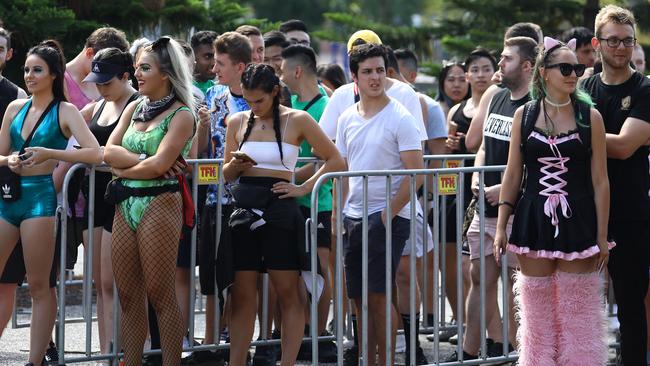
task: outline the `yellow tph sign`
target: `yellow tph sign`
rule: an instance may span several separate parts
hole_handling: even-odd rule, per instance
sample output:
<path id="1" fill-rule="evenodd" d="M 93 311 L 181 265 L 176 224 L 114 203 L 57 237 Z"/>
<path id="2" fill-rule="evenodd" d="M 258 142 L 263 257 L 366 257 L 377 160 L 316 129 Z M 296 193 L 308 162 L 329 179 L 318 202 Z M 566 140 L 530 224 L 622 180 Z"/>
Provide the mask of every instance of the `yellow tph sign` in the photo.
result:
<path id="1" fill-rule="evenodd" d="M 458 174 L 440 174 L 438 180 L 438 190 L 440 195 L 455 195 L 457 187 L 458 179 Z M 443 168 L 456 168 L 461 166 L 461 160 L 446 160 Z"/>

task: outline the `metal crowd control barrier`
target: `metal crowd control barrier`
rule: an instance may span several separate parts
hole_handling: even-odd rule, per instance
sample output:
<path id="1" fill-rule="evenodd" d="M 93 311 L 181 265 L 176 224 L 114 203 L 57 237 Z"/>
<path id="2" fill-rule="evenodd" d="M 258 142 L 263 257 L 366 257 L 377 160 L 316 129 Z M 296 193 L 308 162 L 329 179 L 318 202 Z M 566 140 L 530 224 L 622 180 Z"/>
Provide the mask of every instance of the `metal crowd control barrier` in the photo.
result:
<path id="1" fill-rule="evenodd" d="M 368 184 L 370 177 L 384 177 L 386 181 L 386 211 L 390 211 L 392 184 L 392 178 L 396 176 L 406 176 L 410 178 L 409 190 L 410 206 L 410 292 L 409 296 L 410 320 L 410 356 L 411 364 L 415 364 L 416 359 L 415 340 L 415 285 L 416 240 L 412 240 L 416 234 L 416 178 L 419 174 L 424 176 L 433 175 L 434 190 L 438 192 L 438 177 L 442 174 L 457 174 L 459 181 L 458 187 L 463 187 L 463 173 L 479 173 L 479 186 L 483 187 L 485 172 L 503 172 L 504 166 L 382 171 L 339 172 L 326 174 L 319 178 L 314 187 L 311 199 L 311 222 L 316 222 L 319 187 L 329 179 L 336 179 L 336 192 L 343 192 L 342 180 L 351 177 L 362 178 L 363 186 L 362 251 L 362 319 L 360 353 L 360 365 L 374 364 L 374 350 L 371 359 L 368 347 Z M 459 339 L 456 353 L 460 356 L 458 361 L 443 365 L 475 365 L 485 363 L 516 361 L 517 356 L 509 356 L 506 348 L 508 342 L 504 341 L 504 356 L 496 357 L 488 357 L 486 353 L 485 275 L 484 238 L 481 234 L 480 247 L 480 312 L 481 354 L 479 359 L 463 361 L 462 354 L 462 322 L 459 321 Z M 335 289 L 337 293 L 335 305 L 336 335 L 337 344 L 343 345 L 342 300 L 342 271 L 340 258 L 342 251 L 342 199 L 339 194 L 336 213 L 337 255 L 335 274 Z M 502 268 L 504 314 L 503 319 L 503 336 L 505 341 L 509 339 L 508 331 L 509 321 L 507 308 L 508 300 L 507 282 L 508 272 L 506 254 Z M 385 360 L 387 365 L 391 365 L 392 345 L 391 316 L 387 316 L 385 340 L 386 348 Z M 438 312 L 434 311 L 434 357 L 433 364 L 440 365 L 438 339 L 439 321 Z M 437 276 L 438 267 L 439 237 L 436 233 L 434 243 L 434 271 L 433 292 L 437 295 L 439 283 Z M 310 225 L 311 247 L 311 264 L 314 269 L 317 262 L 316 246 L 317 234 L 316 225 Z M 311 327 L 312 349 L 312 364 L 318 364 L 317 328 Z M 484 230 L 484 189 L 479 191 L 479 211 L 482 234 Z M 317 300 L 312 293 L 311 310 L 311 324 L 317 323 Z M 386 253 L 390 253 L 392 248 L 391 225 L 386 225 Z M 386 299 L 392 299 L 392 282 L 387 275 L 386 282 Z M 337 362 L 339 366 L 343 364 L 342 347 L 338 348 Z M 386 255 L 386 273 L 390 273 L 392 264 L 390 256 Z M 386 314 L 392 314 L 392 302 L 386 301 Z M 312 275 L 312 288 L 316 288 L 317 282 L 316 273 Z M 438 296 L 434 296 L 435 308 L 439 305 Z M 457 274 L 460 278 L 462 268 L 457 266 Z M 426 246 L 426 229 L 425 227 L 423 245 Z M 459 217 L 462 205 L 458 204 L 457 209 Z M 423 190 L 426 197 L 427 186 L 425 181 Z M 457 240 L 457 249 L 460 253 L 460 240 Z M 462 195 L 462 189 L 457 189 L 457 195 Z M 434 208 L 438 199 L 436 194 Z M 433 210 L 435 218 L 437 210 Z M 458 302 L 462 302 L 461 295 Z"/>
<path id="2" fill-rule="evenodd" d="M 100 360 L 110 360 L 116 366 L 120 356 L 119 331 L 119 307 L 115 293 L 113 307 L 113 345 L 110 354 L 93 354 L 91 347 L 92 324 L 93 318 L 91 309 L 93 235 L 89 235 L 83 280 L 84 294 L 83 308 L 84 312 L 83 320 L 86 324 L 86 338 L 84 355 L 80 357 L 65 357 L 65 325 L 71 322 L 65 318 L 65 296 L 59 296 L 58 303 L 59 307 L 56 338 L 59 349 L 59 365 Z M 313 190 L 311 218 L 306 223 L 315 222 L 319 187 L 327 180 L 333 178 L 362 177 L 364 184 L 364 210 L 367 210 L 368 181 L 370 177 L 385 177 L 388 187 L 386 196 L 390 207 L 391 176 L 407 176 L 413 178 L 419 175 L 424 175 L 424 197 L 428 193 L 428 180 L 433 179 L 433 190 L 436 194 L 441 190 L 439 177 L 453 174 L 457 176 L 457 201 L 462 203 L 463 195 L 464 173 L 478 172 L 482 187 L 484 172 L 501 172 L 504 166 L 495 167 L 423 169 L 417 170 L 347 172 L 330 173 L 320 177 Z M 337 253 L 333 291 L 335 291 L 334 317 L 336 325 L 335 336 L 318 336 L 316 325 L 311 328 L 311 336 L 304 339 L 312 342 L 312 363 L 318 365 L 318 340 L 336 340 L 338 345 L 338 365 L 342 365 L 343 355 L 343 288 L 341 284 L 342 272 L 342 196 L 337 194 L 336 225 L 336 243 Z M 425 287 L 434 292 L 434 321 L 432 325 L 435 343 L 433 364 L 440 364 L 438 333 L 445 316 L 444 309 L 444 291 L 441 298 L 439 287 L 444 275 L 438 276 L 440 265 L 438 253 L 441 245 L 441 232 L 433 229 L 434 257 L 433 283 L 428 284 L 425 276 Z M 217 183 L 218 197 L 223 197 L 224 185 L 221 171 L 223 159 L 187 160 L 193 167 L 192 193 L 196 203 L 199 183 Z M 462 365 L 472 365 L 498 361 L 511 361 L 517 359 L 512 357 L 487 358 L 485 335 L 486 322 L 485 307 L 485 258 L 481 256 L 481 347 L 483 351 L 479 360 L 463 361 Z M 415 240 L 411 240 L 409 312 L 411 317 L 410 328 L 411 339 L 410 346 L 411 363 L 415 363 L 415 325 L 414 316 L 416 312 L 415 293 L 416 259 Z M 61 250 L 59 286 L 59 294 L 64 294 L 66 286 L 71 283 L 65 279 L 65 269 L 68 204 L 65 199 L 58 211 L 61 216 Z M 67 197 L 70 181 L 75 171 L 89 168 L 89 223 L 93 222 L 94 215 L 95 167 L 82 164 L 74 164 L 64 179 L 63 197 Z M 363 324 L 361 354 L 363 360 L 368 360 L 367 334 L 368 312 L 367 276 L 364 275 L 361 319 Z M 220 326 L 219 305 L 215 300 L 215 344 L 187 347 L 186 351 L 223 349 L 229 347 L 229 343 L 219 344 Z M 411 206 L 410 236 L 415 239 L 416 233 L 415 217 L 417 204 L 415 180 L 411 179 L 409 190 Z M 462 356 L 463 321 L 462 316 L 462 281 L 458 281 L 457 289 L 458 303 L 454 304 L 459 310 L 458 329 L 459 333 L 458 354 Z M 279 340 L 266 340 L 266 305 L 263 312 L 260 332 L 263 340 L 252 342 L 251 345 L 279 344 Z M 362 222 L 364 233 L 362 243 L 364 258 L 362 266 L 365 274 L 368 269 L 367 255 L 368 245 L 367 229 L 368 221 L 366 215 Z M 309 233 L 312 239 L 310 251 L 312 268 L 316 268 L 316 225 L 311 225 Z M 426 160 L 438 161 L 470 159 L 474 156 L 440 155 L 426 156 Z M 197 231 L 195 226 L 191 238 L 191 270 L 195 269 L 196 259 Z M 440 196 L 435 194 L 433 204 L 434 224 L 440 223 Z M 190 342 L 192 346 L 195 332 L 195 311 L 191 311 L 188 325 Z M 195 309 L 195 275 L 192 271 L 190 290 L 191 309 Z M 311 324 L 317 324 L 317 301 L 311 300 Z M 507 306 L 504 306 L 504 317 L 503 337 L 508 340 L 508 325 Z M 484 218 L 484 191 L 480 189 L 479 215 Z M 463 204 L 456 204 L 457 222 L 462 222 Z M 456 232 L 456 249 L 459 254 L 461 250 L 460 229 L 458 225 Z M 457 277 L 462 278 L 461 257 L 457 254 Z M 223 201 L 217 200 L 217 219 L 221 219 Z M 427 232 L 425 223 L 423 233 L 423 251 L 426 255 Z M 387 229 L 387 251 L 391 249 L 390 224 Z M 387 294 L 391 294 L 393 285 L 387 276 L 386 286 Z M 336 179 L 336 192 L 342 192 L 342 179 Z M 217 246 L 220 237 L 221 225 L 217 221 L 216 234 Z M 502 266 L 502 279 L 507 282 L 507 266 Z M 427 223 L 428 203 L 425 198 L 424 222 Z M 508 303 L 508 292 L 503 291 L 503 305 Z M 443 243 L 445 240 L 444 225 L 440 225 Z M 481 255 L 484 251 L 484 241 L 481 235 Z M 391 262 L 387 258 L 386 267 L 390 272 Z M 392 305 L 389 300 L 385 310 L 390 311 Z M 300 159 L 315 163 L 316 159 Z M 265 306 L 269 296 L 263 295 Z M 456 365 L 462 363 L 448 363 L 444 365 Z M 424 295 L 423 307 L 427 305 Z M 315 276 L 312 280 L 313 287 L 316 280 Z M 387 355 L 392 351 L 389 345 Z M 480 231 L 484 232 L 483 222 Z M 508 289 L 505 282 L 503 288 Z"/>

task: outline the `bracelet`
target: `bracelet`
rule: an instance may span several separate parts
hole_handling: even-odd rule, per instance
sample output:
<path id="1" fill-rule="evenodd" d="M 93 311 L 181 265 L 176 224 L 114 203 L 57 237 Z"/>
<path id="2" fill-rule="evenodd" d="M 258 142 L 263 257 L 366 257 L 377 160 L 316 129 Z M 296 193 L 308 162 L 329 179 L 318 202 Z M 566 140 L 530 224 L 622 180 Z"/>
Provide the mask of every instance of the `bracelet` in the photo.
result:
<path id="1" fill-rule="evenodd" d="M 467 151 L 466 143 L 465 142 L 465 136 L 461 136 L 459 139 L 459 143 L 460 151 Z"/>
<path id="2" fill-rule="evenodd" d="M 500 201 L 498 202 L 498 206 L 500 206 L 505 205 L 511 207 L 514 211 L 515 207 L 512 203 L 511 203 L 507 201 Z"/>

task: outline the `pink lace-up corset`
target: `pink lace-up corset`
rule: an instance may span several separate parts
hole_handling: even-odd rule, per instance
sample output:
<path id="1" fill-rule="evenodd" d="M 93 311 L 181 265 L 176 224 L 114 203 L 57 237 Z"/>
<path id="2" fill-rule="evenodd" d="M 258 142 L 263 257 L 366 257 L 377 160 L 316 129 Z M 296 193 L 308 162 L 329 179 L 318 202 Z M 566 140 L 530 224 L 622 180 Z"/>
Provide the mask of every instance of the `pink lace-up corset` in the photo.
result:
<path id="1" fill-rule="evenodd" d="M 563 156 L 558 146 L 561 143 L 574 139 L 580 139 L 577 132 L 572 133 L 565 136 L 546 136 L 536 131 L 531 133 L 531 138 L 535 138 L 548 145 L 553 156 L 540 157 L 536 159 L 541 165 L 540 171 L 541 175 L 538 180 L 539 184 L 544 187 L 538 194 L 546 197 L 544 204 L 544 214 L 550 218 L 552 224 L 555 228 L 555 238 L 559 233 L 559 221 L 558 208 L 564 218 L 570 218 L 572 214 L 571 208 L 567 198 L 569 194 L 565 188 L 568 184 L 566 177 L 569 170 L 567 165 L 571 158 Z"/>

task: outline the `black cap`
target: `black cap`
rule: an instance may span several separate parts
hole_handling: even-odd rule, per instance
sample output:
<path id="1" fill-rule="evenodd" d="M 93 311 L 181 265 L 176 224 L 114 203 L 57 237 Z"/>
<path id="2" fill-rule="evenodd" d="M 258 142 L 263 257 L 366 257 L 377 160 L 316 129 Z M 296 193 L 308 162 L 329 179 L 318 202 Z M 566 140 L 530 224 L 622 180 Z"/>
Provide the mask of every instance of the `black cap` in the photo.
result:
<path id="1" fill-rule="evenodd" d="M 114 77 L 126 72 L 125 68 L 121 65 L 112 64 L 103 62 L 93 61 L 91 68 L 91 73 L 87 75 L 83 82 L 89 82 L 101 84 L 106 83 Z"/>

